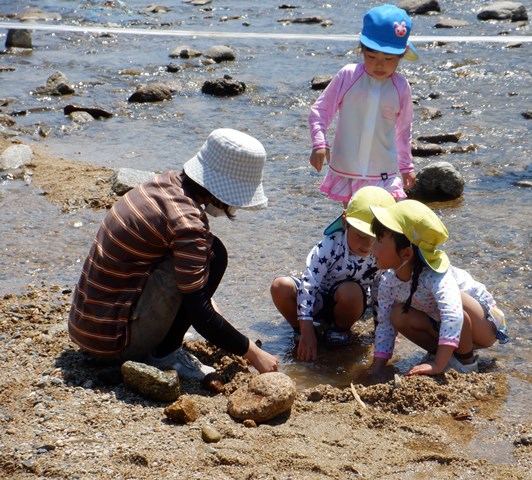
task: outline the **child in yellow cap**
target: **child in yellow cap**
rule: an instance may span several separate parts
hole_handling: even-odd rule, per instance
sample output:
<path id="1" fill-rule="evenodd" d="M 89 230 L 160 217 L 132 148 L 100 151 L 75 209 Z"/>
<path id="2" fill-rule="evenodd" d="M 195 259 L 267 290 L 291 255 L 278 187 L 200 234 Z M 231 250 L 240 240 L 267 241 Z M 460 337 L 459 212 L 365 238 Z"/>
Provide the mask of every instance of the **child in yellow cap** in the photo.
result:
<path id="1" fill-rule="evenodd" d="M 476 281 L 465 271 L 452 266 L 446 253 L 438 247 L 448 239 L 448 232 L 445 226 L 431 209 L 416 200 L 405 200 L 385 208 L 377 206 L 370 207 L 375 217 L 372 223 L 372 229 L 376 236 L 374 251 L 378 267 L 386 271 L 382 273 L 378 294 L 377 322 L 372 372 L 380 370 L 392 356 L 396 336 L 399 332 L 429 353 L 430 360 L 412 368 L 406 375 L 422 374 L 431 375 L 441 374 L 446 368 L 453 368 L 460 373 L 478 372 L 478 364 L 473 354 L 473 348 L 488 348 L 498 339 L 503 344 L 509 340 L 506 330 L 504 315 L 497 307 L 495 301 L 484 285 Z"/>
<path id="2" fill-rule="evenodd" d="M 395 203 L 394 198 L 385 189 L 375 186 L 368 186 L 359 190 L 352 198 L 343 214 L 339 217 L 325 230 L 323 239 L 313 247 L 307 257 L 306 268 L 301 278 L 282 276 L 275 278 L 271 286 L 272 299 L 278 310 L 300 336 L 297 351 L 297 359 L 306 361 L 317 359 L 318 344 L 313 322 L 324 324 L 329 327 L 325 332 L 325 341 L 330 345 L 348 344 L 351 340 L 351 327 L 365 312 L 369 290 L 376 296 L 377 269 L 374 257 L 370 255 L 374 238 L 370 228 L 373 216 L 370 210 L 371 204 L 385 207 Z"/>

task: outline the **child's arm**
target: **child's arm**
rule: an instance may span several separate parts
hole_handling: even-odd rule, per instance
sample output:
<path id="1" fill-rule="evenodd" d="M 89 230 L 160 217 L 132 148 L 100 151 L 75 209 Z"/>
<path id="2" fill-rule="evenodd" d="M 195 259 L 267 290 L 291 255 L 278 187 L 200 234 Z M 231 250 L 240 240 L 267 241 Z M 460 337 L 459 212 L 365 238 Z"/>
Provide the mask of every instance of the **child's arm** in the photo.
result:
<path id="1" fill-rule="evenodd" d="M 399 169 L 402 175 L 403 185 L 405 189 L 410 189 L 414 186 L 416 178 L 415 176 L 411 150 L 413 115 L 413 106 L 410 86 L 404 77 L 400 77 L 402 81 L 397 84 L 400 86 L 400 102 L 401 108 L 400 113 L 396 121 L 396 138 L 398 162 Z"/>
<path id="2" fill-rule="evenodd" d="M 339 108 L 345 94 L 357 79 L 364 72 L 363 66 L 350 64 L 343 67 L 335 76 L 310 109 L 309 120 L 308 118 L 313 151 L 329 149 L 329 144 L 326 133 L 329 126 L 332 122 Z M 319 171 L 317 167 L 319 159 L 315 165 L 312 154 L 309 162 Z M 326 157 L 321 157 L 321 164 L 322 166 Z"/>
<path id="3" fill-rule="evenodd" d="M 313 321 L 305 320 L 300 320 L 299 323 L 301 332 L 301 336 L 298 347 L 297 352 L 297 360 L 307 361 L 314 360 L 317 358 L 317 340 L 314 328 Z"/>
<path id="4" fill-rule="evenodd" d="M 439 345 L 434 360 L 426 363 L 420 364 L 415 366 L 406 373 L 406 375 L 437 375 L 443 372 L 449 361 L 455 349 L 453 346 L 447 345 Z"/>
<path id="5" fill-rule="evenodd" d="M 395 302 L 393 294 L 393 287 L 387 283 L 386 273 L 383 272 L 380 280 L 378 289 L 377 322 L 375 332 L 375 340 L 373 361 L 370 369 L 370 373 L 374 374 L 381 370 L 392 356 L 397 332 L 393 326 L 390 317 L 392 308 Z"/>

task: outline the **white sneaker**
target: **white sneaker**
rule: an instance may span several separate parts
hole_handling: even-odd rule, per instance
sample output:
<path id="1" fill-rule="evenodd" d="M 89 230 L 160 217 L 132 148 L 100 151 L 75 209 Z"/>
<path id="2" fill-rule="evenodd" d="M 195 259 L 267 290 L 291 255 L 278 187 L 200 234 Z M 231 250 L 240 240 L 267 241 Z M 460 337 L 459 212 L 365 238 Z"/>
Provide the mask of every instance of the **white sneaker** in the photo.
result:
<path id="1" fill-rule="evenodd" d="M 181 347 L 173 352 L 164 357 L 158 358 L 150 354 L 146 361 L 150 365 L 158 367 L 169 367 L 175 369 L 180 377 L 185 378 L 192 378 L 203 379 L 207 374 L 215 372 L 215 370 L 212 366 L 205 365 L 195 356 Z"/>
<path id="2" fill-rule="evenodd" d="M 446 371 L 452 368 L 458 373 L 463 374 L 467 374 L 475 372 L 478 373 L 478 359 L 475 357 L 474 363 L 468 364 L 462 364 L 453 354 L 450 359 L 445 370 Z"/>

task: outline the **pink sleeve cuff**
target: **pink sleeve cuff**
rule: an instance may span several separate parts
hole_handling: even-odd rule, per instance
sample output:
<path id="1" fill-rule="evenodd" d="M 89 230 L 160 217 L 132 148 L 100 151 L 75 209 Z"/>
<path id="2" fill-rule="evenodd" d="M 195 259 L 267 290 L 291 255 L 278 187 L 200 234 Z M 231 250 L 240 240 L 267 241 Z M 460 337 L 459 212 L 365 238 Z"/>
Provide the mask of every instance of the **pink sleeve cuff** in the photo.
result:
<path id="1" fill-rule="evenodd" d="M 384 352 L 374 352 L 374 355 L 372 355 L 376 358 L 382 358 L 389 359 L 393 356 L 391 354 Z"/>

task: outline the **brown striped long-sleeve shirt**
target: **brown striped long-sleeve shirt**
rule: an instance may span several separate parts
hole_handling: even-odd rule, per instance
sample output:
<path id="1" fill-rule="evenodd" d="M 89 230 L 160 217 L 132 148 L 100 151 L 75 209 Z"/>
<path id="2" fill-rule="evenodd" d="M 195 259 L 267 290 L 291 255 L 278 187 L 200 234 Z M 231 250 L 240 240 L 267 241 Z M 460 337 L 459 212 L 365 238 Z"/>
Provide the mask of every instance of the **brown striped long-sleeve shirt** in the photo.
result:
<path id="1" fill-rule="evenodd" d="M 137 301 L 149 275 L 162 260 L 171 255 L 174 259 L 177 286 L 184 293 L 197 291 L 207 283 L 209 259 L 213 239 L 206 215 L 201 207 L 183 191 L 181 176 L 176 172 L 166 172 L 132 190 L 116 203 L 103 220 L 84 265 L 73 299 L 68 323 L 70 338 L 82 348 L 97 355 L 116 355 L 128 344 L 128 324 L 133 306 Z"/>

